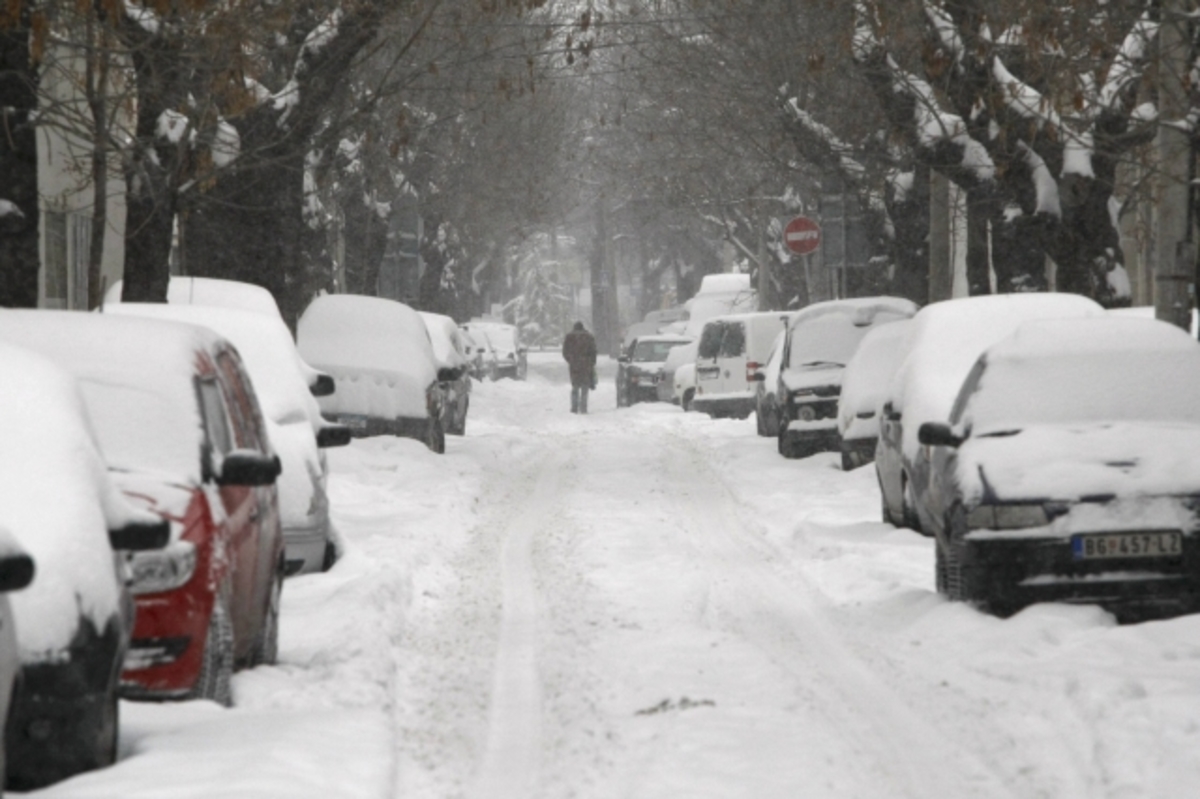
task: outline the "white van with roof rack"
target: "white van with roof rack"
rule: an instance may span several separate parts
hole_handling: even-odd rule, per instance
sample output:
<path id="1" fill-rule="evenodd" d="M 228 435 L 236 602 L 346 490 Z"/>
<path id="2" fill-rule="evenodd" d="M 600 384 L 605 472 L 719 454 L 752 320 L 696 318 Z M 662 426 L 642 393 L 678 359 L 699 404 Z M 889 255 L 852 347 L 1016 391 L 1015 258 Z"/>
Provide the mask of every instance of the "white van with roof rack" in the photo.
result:
<path id="1" fill-rule="evenodd" d="M 790 314 L 781 310 L 714 317 L 706 322 L 701 332 L 695 365 L 696 383 L 692 404 L 695 410 L 707 413 L 714 418 L 723 417 L 746 418 L 755 410 L 758 373 L 768 360 L 774 340 L 786 327 Z"/>

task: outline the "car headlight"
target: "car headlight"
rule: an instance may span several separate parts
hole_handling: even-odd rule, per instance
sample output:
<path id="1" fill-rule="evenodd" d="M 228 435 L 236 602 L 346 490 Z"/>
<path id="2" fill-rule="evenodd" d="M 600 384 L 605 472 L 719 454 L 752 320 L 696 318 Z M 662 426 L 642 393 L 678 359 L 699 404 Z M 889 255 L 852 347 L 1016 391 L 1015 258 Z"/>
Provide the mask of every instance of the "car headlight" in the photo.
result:
<path id="1" fill-rule="evenodd" d="M 1046 526 L 1051 519 L 1042 504 L 1025 503 L 1027 504 L 1010 504 L 982 505 L 970 510 L 967 515 L 967 526 L 972 529 L 1015 529 Z"/>
<path id="2" fill-rule="evenodd" d="M 162 549 L 136 552 L 131 556 L 129 564 L 132 579 L 130 590 L 135 595 L 163 592 L 178 588 L 186 584 L 194 574 L 196 565 L 196 548 L 190 541 L 176 540 Z"/>

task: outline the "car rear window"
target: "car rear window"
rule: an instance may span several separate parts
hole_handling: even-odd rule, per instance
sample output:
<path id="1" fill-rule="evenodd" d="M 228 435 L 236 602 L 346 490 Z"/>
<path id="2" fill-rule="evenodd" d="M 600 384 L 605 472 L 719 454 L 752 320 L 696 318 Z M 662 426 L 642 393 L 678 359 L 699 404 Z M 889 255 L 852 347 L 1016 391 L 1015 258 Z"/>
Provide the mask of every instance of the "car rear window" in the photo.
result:
<path id="1" fill-rule="evenodd" d="M 664 362 L 672 348 L 686 342 L 642 341 L 637 341 L 632 357 L 633 362 Z"/>

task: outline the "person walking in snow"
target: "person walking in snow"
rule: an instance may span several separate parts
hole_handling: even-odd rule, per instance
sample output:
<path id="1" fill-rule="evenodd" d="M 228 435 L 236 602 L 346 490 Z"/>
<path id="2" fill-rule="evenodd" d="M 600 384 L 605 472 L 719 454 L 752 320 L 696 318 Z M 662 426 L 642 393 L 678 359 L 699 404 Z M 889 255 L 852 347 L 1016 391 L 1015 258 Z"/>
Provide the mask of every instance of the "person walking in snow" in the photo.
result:
<path id="1" fill-rule="evenodd" d="M 582 322 L 576 322 L 572 331 L 568 333 L 564 339 L 562 349 L 563 357 L 568 363 L 572 388 L 571 393 L 571 412 L 587 414 L 588 391 L 594 387 L 594 373 L 597 354 L 595 340 L 591 333 L 586 330 Z"/>

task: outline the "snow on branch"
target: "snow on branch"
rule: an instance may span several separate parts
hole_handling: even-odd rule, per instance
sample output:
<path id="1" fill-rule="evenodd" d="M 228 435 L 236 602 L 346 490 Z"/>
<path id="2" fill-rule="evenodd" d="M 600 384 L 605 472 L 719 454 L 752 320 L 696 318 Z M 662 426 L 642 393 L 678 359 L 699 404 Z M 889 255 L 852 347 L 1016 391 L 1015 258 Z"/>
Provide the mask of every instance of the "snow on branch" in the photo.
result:
<path id="1" fill-rule="evenodd" d="M 966 124 L 960 116 L 943 110 L 929 83 L 902 69 L 889 55 L 887 65 L 893 76 L 893 92 L 911 96 L 914 101 L 914 114 L 918 140 L 921 146 L 932 149 L 942 142 L 952 143 L 962 149 L 961 167 L 980 182 L 992 181 L 995 176 L 995 165 L 984 145 L 969 135 Z"/>
<path id="2" fill-rule="evenodd" d="M 1005 66 L 999 56 L 993 58 L 993 76 L 1002 90 L 1003 102 L 1009 110 L 1023 117 L 1034 120 L 1041 126 L 1050 126 L 1056 132 L 1062 128 L 1062 121 L 1050 102 L 1038 91 L 1013 75 Z"/>
<path id="3" fill-rule="evenodd" d="M 936 32 L 939 40 L 948 53 L 954 57 L 956 63 L 960 63 L 963 57 L 964 49 L 962 39 L 953 20 L 943 7 L 927 1 L 924 4 L 925 12 Z"/>
<path id="4" fill-rule="evenodd" d="M 1060 219 L 1062 215 L 1058 186 L 1044 160 L 1031 148 L 1022 141 L 1017 144 L 1026 164 L 1030 170 L 1036 193 L 1036 204 L 1035 213 L 1050 215 Z"/>
<path id="5" fill-rule="evenodd" d="M 24 219 L 25 215 L 17 205 L 13 202 L 4 198 L 0 198 L 0 218 L 8 216 L 13 216 L 19 219 Z"/>
<path id="6" fill-rule="evenodd" d="M 821 143 L 838 160 L 841 171 L 853 179 L 861 179 L 866 173 L 865 167 L 852 155 L 853 149 L 850 145 L 843 141 L 829 128 L 816 120 L 806 111 L 800 108 L 797 98 L 791 97 L 785 104 L 785 108 L 792 118 L 796 122 L 812 137 Z"/>
<path id="7" fill-rule="evenodd" d="M 145 32 L 153 35 L 159 33 L 161 22 L 157 14 L 152 10 L 140 5 L 132 0 L 125 0 L 124 6 L 126 17 L 137 25 Z"/>
<path id="8" fill-rule="evenodd" d="M 1116 111 L 1126 93 L 1126 89 L 1140 80 L 1146 63 L 1151 43 L 1157 35 L 1160 25 L 1150 19 L 1149 12 L 1145 12 L 1125 38 L 1111 65 L 1105 82 L 1100 92 L 1099 101 L 1102 109 Z"/>

